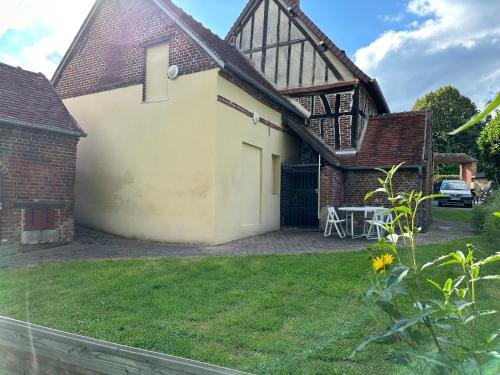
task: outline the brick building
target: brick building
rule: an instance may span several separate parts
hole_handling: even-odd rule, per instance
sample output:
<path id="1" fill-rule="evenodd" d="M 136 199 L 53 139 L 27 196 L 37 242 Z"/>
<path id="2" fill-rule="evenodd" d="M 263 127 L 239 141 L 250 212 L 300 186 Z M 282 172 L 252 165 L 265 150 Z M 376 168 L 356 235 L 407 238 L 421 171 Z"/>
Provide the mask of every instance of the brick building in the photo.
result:
<path id="1" fill-rule="evenodd" d="M 297 1 L 279 0 L 251 0 L 223 41 L 168 0 L 98 0 L 95 4 L 53 77 L 52 83 L 70 111 L 88 134 L 78 149 L 76 219 L 83 224 L 123 236 L 164 241 L 203 243 L 219 243 L 288 226 L 319 226 L 319 211 L 327 205 L 364 204 L 361 197 L 376 184 L 375 168 L 406 162 L 405 170 L 398 177 L 401 188 L 429 189 L 431 117 L 426 112 L 391 114 L 377 83 L 358 68 L 302 12 Z"/>
<path id="2" fill-rule="evenodd" d="M 84 134 L 67 110 L 48 80 L 41 73 L 34 73 L 0 63 L 0 240 L 2 245 L 33 244 L 51 242 L 65 242 L 73 240 L 74 186 L 77 143 Z"/>

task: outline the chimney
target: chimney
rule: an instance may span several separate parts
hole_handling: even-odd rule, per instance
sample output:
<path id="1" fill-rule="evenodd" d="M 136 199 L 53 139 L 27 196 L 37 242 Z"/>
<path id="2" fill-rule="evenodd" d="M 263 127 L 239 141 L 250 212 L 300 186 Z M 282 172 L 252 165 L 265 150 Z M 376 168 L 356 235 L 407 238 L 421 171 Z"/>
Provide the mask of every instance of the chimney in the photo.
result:
<path id="1" fill-rule="evenodd" d="M 300 8 L 300 0 L 287 0 L 289 5 L 289 6 L 293 7 L 297 6 L 296 7 Z"/>

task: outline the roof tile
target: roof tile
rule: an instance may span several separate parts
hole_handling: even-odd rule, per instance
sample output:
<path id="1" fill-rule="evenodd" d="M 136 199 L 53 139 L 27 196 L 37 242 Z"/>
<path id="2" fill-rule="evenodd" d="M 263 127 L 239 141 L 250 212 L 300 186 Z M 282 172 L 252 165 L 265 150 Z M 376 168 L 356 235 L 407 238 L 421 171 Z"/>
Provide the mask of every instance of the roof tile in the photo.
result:
<path id="1" fill-rule="evenodd" d="M 0 120 L 8 121 L 27 124 L 35 126 L 42 126 L 80 134 L 82 131 L 74 120 L 48 80 L 43 74 L 30 72 L 19 68 L 0 63 Z"/>

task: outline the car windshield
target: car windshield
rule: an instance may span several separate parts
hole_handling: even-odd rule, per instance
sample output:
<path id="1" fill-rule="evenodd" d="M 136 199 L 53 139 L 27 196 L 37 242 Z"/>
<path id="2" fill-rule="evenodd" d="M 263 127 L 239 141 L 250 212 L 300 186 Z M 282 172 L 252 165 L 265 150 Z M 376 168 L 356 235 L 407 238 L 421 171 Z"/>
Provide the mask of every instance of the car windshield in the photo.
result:
<path id="1" fill-rule="evenodd" d="M 467 184 L 461 181 L 453 181 L 451 182 L 443 182 L 443 183 L 441 187 L 442 190 L 468 190 L 468 188 Z"/>

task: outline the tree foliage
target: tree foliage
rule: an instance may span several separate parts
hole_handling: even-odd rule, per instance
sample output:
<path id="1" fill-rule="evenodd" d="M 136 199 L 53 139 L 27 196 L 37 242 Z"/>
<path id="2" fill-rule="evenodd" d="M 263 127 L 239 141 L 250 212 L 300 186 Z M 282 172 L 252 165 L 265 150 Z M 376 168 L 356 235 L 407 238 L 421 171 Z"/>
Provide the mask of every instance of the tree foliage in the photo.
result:
<path id="1" fill-rule="evenodd" d="M 488 122 L 481 132 L 477 141 L 477 142 L 483 163 L 483 169 L 485 172 L 487 177 L 499 184 L 500 180 L 500 113 L 497 113 L 495 118 Z"/>
<path id="2" fill-rule="evenodd" d="M 433 111 L 433 148 L 435 152 L 452 153 L 457 153 L 462 152 L 477 157 L 478 155 L 478 147 L 476 142 L 480 129 L 476 127 L 472 127 L 466 132 L 462 133 L 460 137 L 454 137 L 450 134 L 459 124 L 463 124 L 479 113 L 477 107 L 469 98 L 462 95 L 458 89 L 447 85 L 427 94 L 423 97 L 417 100 L 413 108 L 414 111 L 430 109 Z"/>

